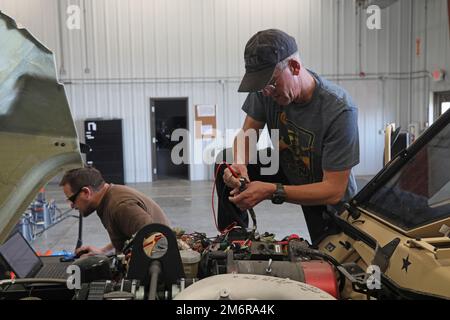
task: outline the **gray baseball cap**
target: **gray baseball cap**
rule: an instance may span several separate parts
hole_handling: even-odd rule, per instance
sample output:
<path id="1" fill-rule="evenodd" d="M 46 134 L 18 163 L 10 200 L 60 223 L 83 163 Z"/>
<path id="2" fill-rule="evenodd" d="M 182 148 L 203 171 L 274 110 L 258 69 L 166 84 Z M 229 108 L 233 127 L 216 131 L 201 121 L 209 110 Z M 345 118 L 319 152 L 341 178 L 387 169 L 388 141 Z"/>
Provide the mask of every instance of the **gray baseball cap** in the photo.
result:
<path id="1" fill-rule="evenodd" d="M 246 72 L 241 82 L 238 92 L 253 92 L 261 90 L 265 87 L 270 80 L 277 64 L 298 51 L 298 48 L 295 39 L 284 32 L 276 29 L 268 29 L 257 33 L 247 42 L 244 55 Z"/>

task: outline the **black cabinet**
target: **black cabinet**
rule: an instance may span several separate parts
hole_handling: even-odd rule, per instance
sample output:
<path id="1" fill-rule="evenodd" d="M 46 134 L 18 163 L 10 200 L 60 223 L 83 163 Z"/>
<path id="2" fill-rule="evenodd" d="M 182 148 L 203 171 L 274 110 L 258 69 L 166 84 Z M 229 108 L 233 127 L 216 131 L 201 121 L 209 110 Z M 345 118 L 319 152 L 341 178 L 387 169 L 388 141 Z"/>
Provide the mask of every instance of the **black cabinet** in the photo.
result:
<path id="1" fill-rule="evenodd" d="M 122 121 L 121 119 L 108 120 L 88 119 L 85 122 L 85 142 L 91 147 L 92 151 L 86 155 L 87 164 L 95 167 L 101 172 L 106 182 L 109 182 L 117 184 L 124 184 L 124 171 L 123 148 Z"/>

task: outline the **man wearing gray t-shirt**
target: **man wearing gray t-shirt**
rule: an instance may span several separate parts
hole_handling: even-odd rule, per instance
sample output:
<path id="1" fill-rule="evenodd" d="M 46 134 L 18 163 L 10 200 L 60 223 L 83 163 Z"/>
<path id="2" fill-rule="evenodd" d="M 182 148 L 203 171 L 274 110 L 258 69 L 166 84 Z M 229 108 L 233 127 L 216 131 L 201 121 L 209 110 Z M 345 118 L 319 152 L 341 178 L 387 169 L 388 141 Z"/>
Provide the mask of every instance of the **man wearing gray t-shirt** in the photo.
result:
<path id="1" fill-rule="evenodd" d="M 246 73 L 239 88 L 239 92 L 250 92 L 242 108 L 247 115 L 242 129 L 244 133 L 252 129 L 258 132 L 267 125 L 268 130 L 279 130 L 279 169 L 277 173 L 269 176 L 261 174 L 261 161 L 251 162 L 252 149 L 257 147 L 249 144 L 249 139 L 235 140 L 234 145 L 232 170 L 222 166 L 218 176 L 217 189 L 219 197 L 219 228 L 223 230 L 234 222 L 244 227 L 249 226 L 246 211 L 264 200 L 271 200 L 275 205 L 288 202 L 302 205 L 303 210 L 312 242 L 317 243 L 327 232 L 323 213 L 327 205 L 332 206 L 339 210 L 356 192 L 356 183 L 351 169 L 359 163 L 359 141 L 357 119 L 357 109 L 348 92 L 305 68 L 300 59 L 295 39 L 280 30 L 270 29 L 256 33 L 248 42 L 245 49 L 245 59 Z M 248 181 L 245 191 L 240 192 L 240 177 Z M 225 154 L 221 154 L 218 160 L 225 160 Z"/>

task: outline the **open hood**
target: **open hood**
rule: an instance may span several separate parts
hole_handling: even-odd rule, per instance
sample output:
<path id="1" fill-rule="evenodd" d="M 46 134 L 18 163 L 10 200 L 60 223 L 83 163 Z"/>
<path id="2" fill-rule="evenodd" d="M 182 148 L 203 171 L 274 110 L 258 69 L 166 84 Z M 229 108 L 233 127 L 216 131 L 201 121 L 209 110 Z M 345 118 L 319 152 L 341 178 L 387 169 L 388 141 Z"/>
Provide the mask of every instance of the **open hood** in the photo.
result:
<path id="1" fill-rule="evenodd" d="M 81 166 L 82 162 L 77 133 L 69 107 L 64 87 L 57 81 L 54 55 L 27 31 L 18 27 L 14 20 L 0 12 L 0 187 L 0 245 L 5 240 L 41 187 L 61 171 Z"/>

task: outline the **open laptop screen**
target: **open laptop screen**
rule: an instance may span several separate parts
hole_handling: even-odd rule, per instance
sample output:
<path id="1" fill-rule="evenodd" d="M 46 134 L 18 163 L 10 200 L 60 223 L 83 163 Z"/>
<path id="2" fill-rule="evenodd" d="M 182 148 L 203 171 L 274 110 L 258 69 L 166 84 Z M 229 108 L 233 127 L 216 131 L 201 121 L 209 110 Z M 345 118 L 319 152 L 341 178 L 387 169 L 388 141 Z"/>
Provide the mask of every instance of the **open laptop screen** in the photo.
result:
<path id="1" fill-rule="evenodd" d="M 43 264 L 39 258 L 28 243 L 19 232 L 17 232 L 7 240 L 4 244 L 0 246 L 0 254 L 5 261 L 16 275 L 18 279 L 19 278 L 25 278 L 31 275 L 32 271 L 34 271 L 39 268 Z"/>

